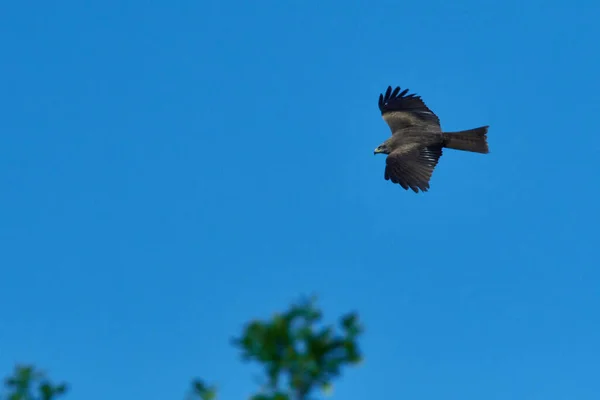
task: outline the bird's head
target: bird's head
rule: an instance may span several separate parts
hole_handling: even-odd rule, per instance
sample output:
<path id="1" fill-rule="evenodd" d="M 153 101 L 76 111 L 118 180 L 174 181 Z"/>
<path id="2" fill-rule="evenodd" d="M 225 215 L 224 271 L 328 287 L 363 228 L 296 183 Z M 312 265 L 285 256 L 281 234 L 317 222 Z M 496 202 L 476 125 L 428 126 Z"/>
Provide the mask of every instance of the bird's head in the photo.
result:
<path id="1" fill-rule="evenodd" d="M 374 150 L 374 154 L 389 154 L 390 152 L 388 145 L 385 142 L 380 145 Z"/>

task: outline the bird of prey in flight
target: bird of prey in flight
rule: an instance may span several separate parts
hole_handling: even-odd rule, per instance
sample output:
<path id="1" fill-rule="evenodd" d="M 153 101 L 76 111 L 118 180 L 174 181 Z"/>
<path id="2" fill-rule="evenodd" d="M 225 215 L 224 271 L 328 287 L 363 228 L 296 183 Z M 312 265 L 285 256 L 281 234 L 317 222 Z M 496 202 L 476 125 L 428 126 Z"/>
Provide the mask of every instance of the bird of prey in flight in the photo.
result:
<path id="1" fill-rule="evenodd" d="M 375 149 L 374 154 L 387 154 L 384 178 L 402 186 L 405 190 L 412 189 L 416 194 L 420 190 L 425 193 L 430 187 L 429 182 L 432 174 L 442 154 L 442 149 L 446 148 L 479 153 L 488 153 L 487 134 L 488 126 L 455 132 L 442 132 L 439 119 L 425 104 L 420 97 L 415 94 L 408 94 L 408 88 L 400 92 L 400 86 L 393 89 L 390 85 L 384 95 L 380 93 L 378 105 L 383 118 L 391 130 L 391 136 Z"/>

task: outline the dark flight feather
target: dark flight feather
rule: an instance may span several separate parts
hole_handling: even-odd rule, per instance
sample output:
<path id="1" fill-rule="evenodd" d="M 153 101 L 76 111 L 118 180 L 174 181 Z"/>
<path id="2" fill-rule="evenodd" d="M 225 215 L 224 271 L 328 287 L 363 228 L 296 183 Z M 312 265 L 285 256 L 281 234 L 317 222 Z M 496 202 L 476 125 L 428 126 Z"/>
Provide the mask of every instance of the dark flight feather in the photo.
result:
<path id="1" fill-rule="evenodd" d="M 426 192 L 430 187 L 429 183 L 434 169 L 438 163 L 439 159 L 442 155 L 442 145 L 433 145 L 426 147 L 418 148 L 408 153 L 396 152 L 390 153 L 386 159 L 385 179 L 401 185 L 406 190 L 410 187 L 416 194 L 419 190 Z"/>
<path id="2" fill-rule="evenodd" d="M 391 118 L 386 118 L 386 114 L 391 114 L 401 113 L 395 117 L 400 118 L 404 117 L 405 123 L 412 119 L 416 118 L 425 123 L 440 125 L 439 119 L 426 105 L 421 98 L 415 94 L 407 94 L 410 89 L 406 89 L 400 92 L 401 88 L 397 86 L 392 92 L 392 87 L 388 86 L 385 95 L 380 93 L 378 105 L 382 115 L 387 122 Z M 401 115 L 406 113 L 409 115 Z"/>

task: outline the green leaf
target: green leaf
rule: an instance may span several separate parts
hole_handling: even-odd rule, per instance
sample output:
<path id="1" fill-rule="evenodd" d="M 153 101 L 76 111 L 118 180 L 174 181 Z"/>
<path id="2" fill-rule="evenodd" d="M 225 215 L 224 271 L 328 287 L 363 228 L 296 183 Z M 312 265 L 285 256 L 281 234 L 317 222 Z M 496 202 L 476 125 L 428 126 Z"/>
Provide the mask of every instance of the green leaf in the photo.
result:
<path id="1" fill-rule="evenodd" d="M 251 397 L 251 400 L 271 400 L 271 397 L 263 394 L 259 394 Z"/>
<path id="2" fill-rule="evenodd" d="M 198 380 L 193 381 L 192 385 L 193 389 L 193 393 L 199 397 L 203 400 L 214 400 L 216 397 L 216 389 L 212 387 L 207 386 L 203 381 L 198 379 Z"/>
<path id="3" fill-rule="evenodd" d="M 321 389 L 323 392 L 325 396 L 329 396 L 332 394 L 333 390 L 333 386 L 331 383 L 327 382 L 323 384 L 322 383 Z"/>
<path id="4" fill-rule="evenodd" d="M 276 392 L 272 398 L 274 400 L 289 400 L 289 396 L 287 394 L 280 392 L 277 393 Z"/>
<path id="5" fill-rule="evenodd" d="M 63 383 L 55 387 L 55 393 L 58 394 L 63 394 L 67 392 L 68 386 L 67 385 Z"/>
<path id="6" fill-rule="evenodd" d="M 40 386 L 40 390 L 42 397 L 43 400 L 51 400 L 54 394 L 54 391 L 52 387 L 49 383 L 44 383 Z"/>

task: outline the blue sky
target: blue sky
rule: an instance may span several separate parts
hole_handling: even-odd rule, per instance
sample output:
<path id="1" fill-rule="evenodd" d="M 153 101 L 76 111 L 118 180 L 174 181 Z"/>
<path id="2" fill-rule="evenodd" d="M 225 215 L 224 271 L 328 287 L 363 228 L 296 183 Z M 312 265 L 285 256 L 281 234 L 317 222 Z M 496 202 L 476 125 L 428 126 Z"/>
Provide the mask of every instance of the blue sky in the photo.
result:
<path id="1" fill-rule="evenodd" d="M 242 363 L 229 341 L 250 318 L 267 318 L 304 294 L 318 293 L 328 322 L 347 311 L 358 310 L 366 327 L 363 366 L 348 371 L 335 387 L 334 398 L 467 399 L 597 399 L 600 394 L 600 302 L 598 181 L 600 140 L 595 118 L 600 108 L 597 46 L 600 3 L 587 1 L 340 2 L 260 1 L 66 1 L 5 2 L 0 8 L 1 77 L 0 162 L 0 370 L 9 373 L 15 362 L 31 362 L 72 383 L 71 399 L 181 399 L 191 378 L 200 376 L 219 385 L 223 399 L 243 399 L 255 390 L 254 369 Z M 490 155 L 446 151 L 433 175 L 430 192 L 417 195 L 383 180 L 385 158 L 372 150 L 390 134 L 377 109 L 377 96 L 389 85 L 406 87 L 421 95 L 449 131 L 489 125 Z"/>

